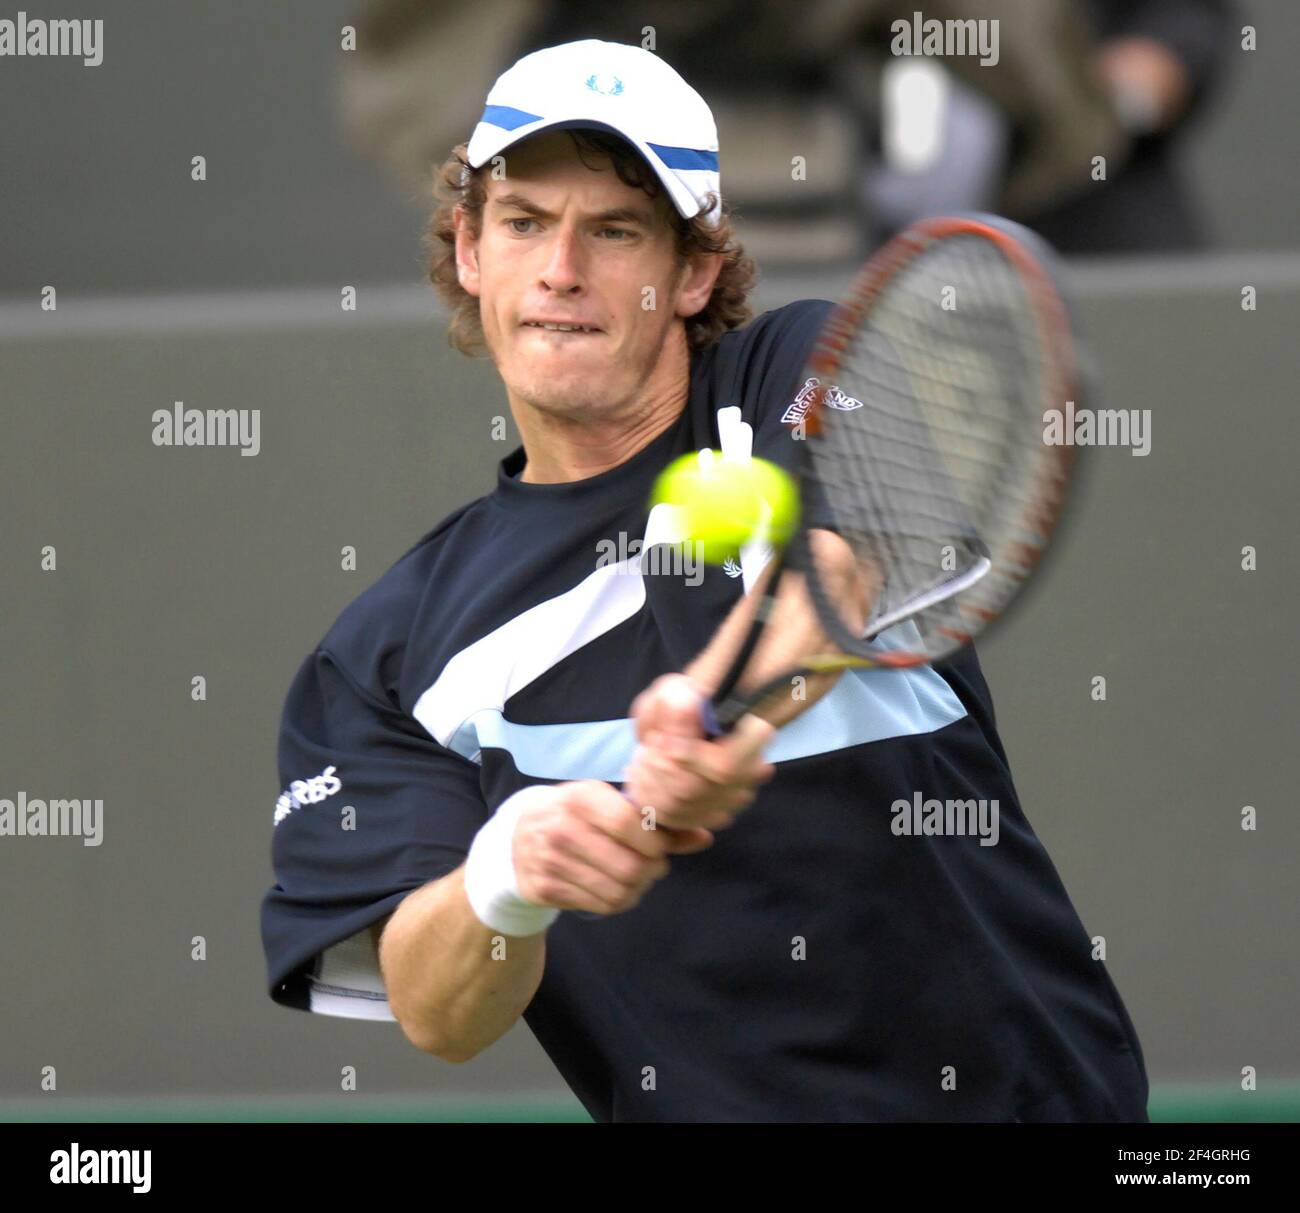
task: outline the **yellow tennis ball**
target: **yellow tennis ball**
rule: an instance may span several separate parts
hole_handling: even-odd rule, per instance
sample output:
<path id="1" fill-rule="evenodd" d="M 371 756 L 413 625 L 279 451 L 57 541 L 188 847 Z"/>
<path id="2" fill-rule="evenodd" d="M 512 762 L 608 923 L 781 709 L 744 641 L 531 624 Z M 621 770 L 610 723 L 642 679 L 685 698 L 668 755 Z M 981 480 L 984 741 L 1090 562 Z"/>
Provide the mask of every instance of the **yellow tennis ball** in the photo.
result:
<path id="1" fill-rule="evenodd" d="M 778 547 L 787 543 L 799 518 L 799 493 L 794 479 L 776 464 L 757 458 L 741 461 L 725 459 L 717 451 L 706 450 L 681 456 L 660 474 L 652 491 L 651 505 L 666 504 L 676 508 L 683 539 L 700 544 L 705 562 L 719 564 L 737 555 L 742 545 L 759 535 Z"/>
<path id="2" fill-rule="evenodd" d="M 777 464 L 763 459 L 752 458 L 749 462 L 758 492 L 770 512 L 765 519 L 767 540 L 779 548 L 789 542 L 800 519 L 800 494 L 796 478 Z"/>

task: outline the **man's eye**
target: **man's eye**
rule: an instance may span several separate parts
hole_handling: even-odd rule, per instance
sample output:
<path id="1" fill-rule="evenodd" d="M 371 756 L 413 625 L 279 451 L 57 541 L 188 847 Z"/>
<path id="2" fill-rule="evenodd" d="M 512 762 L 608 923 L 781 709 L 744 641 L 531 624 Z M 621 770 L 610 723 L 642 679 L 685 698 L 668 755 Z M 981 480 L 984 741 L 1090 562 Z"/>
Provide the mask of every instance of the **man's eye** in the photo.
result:
<path id="1" fill-rule="evenodd" d="M 506 221 L 507 223 L 516 234 L 526 234 L 513 225 L 520 224 L 530 224 L 536 221 L 529 218 L 513 218 Z"/>
<path id="2" fill-rule="evenodd" d="M 602 234 L 608 234 L 613 233 L 615 237 L 631 237 L 634 233 L 629 229 L 624 229 L 611 227 L 607 227 L 600 230 Z"/>

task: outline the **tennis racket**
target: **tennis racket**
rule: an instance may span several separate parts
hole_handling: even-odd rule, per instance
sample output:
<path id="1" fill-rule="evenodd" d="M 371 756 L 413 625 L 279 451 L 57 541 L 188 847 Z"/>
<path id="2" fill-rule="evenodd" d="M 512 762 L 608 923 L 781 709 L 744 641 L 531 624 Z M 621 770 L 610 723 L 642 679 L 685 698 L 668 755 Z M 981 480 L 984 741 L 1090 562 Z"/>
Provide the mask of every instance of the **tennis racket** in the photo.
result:
<path id="1" fill-rule="evenodd" d="M 804 374 L 818 383 L 804 415 L 796 471 L 801 497 L 801 522 L 764 587 L 751 627 L 723 681 L 701 711 L 707 735 L 720 736 L 775 695 L 790 694 L 794 677 L 850 668 L 903 668 L 940 661 L 963 647 L 1000 617 L 1025 584 L 1046 548 L 1068 490 L 1074 447 L 1045 443 L 1045 413 L 1081 395 L 1076 345 L 1051 254 L 1043 242 L 1021 226 L 990 216 L 927 219 L 898 234 L 870 259 L 824 327 Z M 745 692 L 737 690 L 770 617 L 787 566 L 802 571 L 820 623 L 834 647 Z M 816 527 L 836 531 L 852 553 L 854 568 L 825 563 L 825 549 L 809 536 Z"/>

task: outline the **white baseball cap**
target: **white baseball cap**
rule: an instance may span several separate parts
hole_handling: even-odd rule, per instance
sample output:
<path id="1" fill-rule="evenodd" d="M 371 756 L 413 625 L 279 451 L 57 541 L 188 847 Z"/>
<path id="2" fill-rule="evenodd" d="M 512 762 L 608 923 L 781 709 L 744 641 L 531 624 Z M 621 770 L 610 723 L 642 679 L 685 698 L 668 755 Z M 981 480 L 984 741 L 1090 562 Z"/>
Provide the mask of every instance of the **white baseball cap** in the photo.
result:
<path id="1" fill-rule="evenodd" d="M 688 219 L 698 214 L 715 224 L 719 207 L 704 213 L 705 197 L 710 191 L 721 197 L 716 123 L 706 102 L 673 68 L 653 53 L 634 45 L 588 39 L 545 48 L 524 56 L 499 77 L 487 95 L 485 108 L 468 144 L 467 159 L 477 169 L 513 143 L 545 129 L 591 127 L 614 131 L 636 147 L 661 181 L 677 210 Z"/>

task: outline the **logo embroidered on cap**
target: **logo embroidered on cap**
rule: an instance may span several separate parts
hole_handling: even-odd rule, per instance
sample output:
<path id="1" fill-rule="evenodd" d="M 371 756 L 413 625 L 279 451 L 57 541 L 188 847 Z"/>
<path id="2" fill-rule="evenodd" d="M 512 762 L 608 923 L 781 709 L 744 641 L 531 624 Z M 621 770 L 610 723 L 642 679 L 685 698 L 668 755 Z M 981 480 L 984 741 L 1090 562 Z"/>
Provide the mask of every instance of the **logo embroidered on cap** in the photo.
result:
<path id="1" fill-rule="evenodd" d="M 616 76 L 601 76 L 597 74 L 593 74 L 586 79 L 586 87 L 592 90 L 605 95 L 616 96 L 621 94 L 624 89 L 623 81 Z"/>

